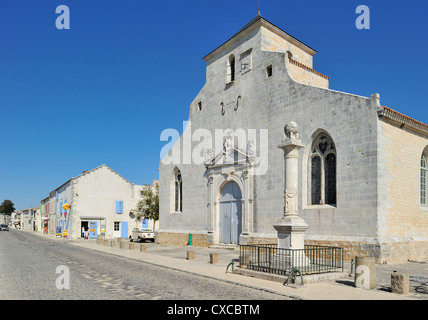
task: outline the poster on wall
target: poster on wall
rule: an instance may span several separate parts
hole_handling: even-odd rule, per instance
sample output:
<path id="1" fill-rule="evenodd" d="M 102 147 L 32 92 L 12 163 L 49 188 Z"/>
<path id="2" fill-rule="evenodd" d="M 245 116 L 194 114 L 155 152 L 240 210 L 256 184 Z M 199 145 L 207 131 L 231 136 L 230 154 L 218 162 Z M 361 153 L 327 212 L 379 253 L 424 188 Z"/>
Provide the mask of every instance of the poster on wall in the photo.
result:
<path id="1" fill-rule="evenodd" d="M 90 221 L 89 224 L 89 238 L 92 239 L 97 238 L 97 221 Z"/>
<path id="2" fill-rule="evenodd" d="M 62 230 L 61 232 L 62 228 L 59 226 L 57 226 L 56 229 L 56 236 L 60 236 L 61 238 L 62 234 Z"/>

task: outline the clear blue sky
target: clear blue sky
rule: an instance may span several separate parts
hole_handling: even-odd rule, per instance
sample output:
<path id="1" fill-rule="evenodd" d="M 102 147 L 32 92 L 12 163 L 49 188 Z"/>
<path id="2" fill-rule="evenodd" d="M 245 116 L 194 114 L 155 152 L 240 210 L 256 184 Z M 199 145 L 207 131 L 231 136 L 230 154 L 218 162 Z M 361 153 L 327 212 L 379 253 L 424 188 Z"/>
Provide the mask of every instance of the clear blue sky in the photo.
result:
<path id="1" fill-rule="evenodd" d="M 173 128 L 182 133 L 182 123 L 188 119 L 189 105 L 205 83 L 205 64 L 202 57 L 220 45 L 257 15 L 258 0 L 191 0 L 182 1 L 102 0 L 0 0 L 0 106 L 1 114 L 0 201 L 11 199 L 18 210 L 37 205 L 53 190 L 69 179 L 104 163 L 135 184 L 147 184 L 158 178 L 159 152 L 166 143 L 159 140 L 163 129 Z M 314 58 L 314 69 L 331 77 L 329 88 L 364 96 L 377 92 L 381 95 L 381 104 L 428 124 L 426 95 L 427 89 L 427 57 L 428 52 L 427 1 L 331 0 L 261 0 L 261 13 L 263 17 L 319 52 Z M 58 30 L 55 25 L 56 17 L 55 8 L 60 5 L 66 5 L 70 8 L 71 30 Z M 362 3 L 370 8 L 370 30 L 357 30 L 355 8 Z"/>

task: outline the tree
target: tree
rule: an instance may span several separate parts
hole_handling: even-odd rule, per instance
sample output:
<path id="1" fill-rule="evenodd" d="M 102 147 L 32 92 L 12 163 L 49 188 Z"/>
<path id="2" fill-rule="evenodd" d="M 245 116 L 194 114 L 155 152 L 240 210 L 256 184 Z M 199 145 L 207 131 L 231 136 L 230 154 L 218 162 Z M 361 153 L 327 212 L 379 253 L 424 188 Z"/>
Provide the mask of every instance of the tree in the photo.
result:
<path id="1" fill-rule="evenodd" d="M 6 215 L 11 215 L 16 209 L 14 207 L 14 203 L 10 200 L 4 200 L 2 204 L 0 206 L 0 213 L 2 213 Z"/>
<path id="2" fill-rule="evenodd" d="M 155 231 L 155 224 L 159 219 L 159 199 L 158 184 L 154 187 L 148 185 L 144 185 L 140 192 L 142 199 L 138 202 L 135 215 L 136 221 L 141 222 L 142 219 L 154 220 L 153 231 Z"/>

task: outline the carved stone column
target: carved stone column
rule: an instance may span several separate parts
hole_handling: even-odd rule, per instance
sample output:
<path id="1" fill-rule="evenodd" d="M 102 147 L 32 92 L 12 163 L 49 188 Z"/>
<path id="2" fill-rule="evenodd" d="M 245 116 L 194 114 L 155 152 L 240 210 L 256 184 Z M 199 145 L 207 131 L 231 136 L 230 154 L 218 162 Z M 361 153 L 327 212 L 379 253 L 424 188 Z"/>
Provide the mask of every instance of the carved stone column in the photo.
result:
<path id="1" fill-rule="evenodd" d="M 241 209 L 242 215 L 242 236 L 248 236 L 249 234 L 249 216 L 247 208 L 248 208 L 249 192 L 249 174 L 247 169 L 244 169 L 241 176 L 243 181 L 244 189 L 245 190 L 242 190 L 243 194 L 242 205 Z"/>
<path id="2" fill-rule="evenodd" d="M 281 143 L 278 147 L 284 150 L 285 168 L 284 204 L 284 211 L 283 216 L 274 226 L 278 233 L 278 248 L 291 249 L 304 249 L 304 232 L 307 230 L 308 226 L 302 218 L 298 214 L 298 157 L 299 149 L 303 148 L 304 146 L 299 139 L 297 130 L 298 128 L 296 123 L 290 122 L 285 128 L 285 136 Z"/>
<path id="3" fill-rule="evenodd" d="M 207 207 L 207 237 L 208 243 L 213 243 L 214 239 L 213 237 L 214 231 L 214 216 L 215 206 L 213 193 L 213 189 L 214 177 L 212 172 L 209 172 L 208 178 L 207 191 L 207 196 L 208 200 Z"/>

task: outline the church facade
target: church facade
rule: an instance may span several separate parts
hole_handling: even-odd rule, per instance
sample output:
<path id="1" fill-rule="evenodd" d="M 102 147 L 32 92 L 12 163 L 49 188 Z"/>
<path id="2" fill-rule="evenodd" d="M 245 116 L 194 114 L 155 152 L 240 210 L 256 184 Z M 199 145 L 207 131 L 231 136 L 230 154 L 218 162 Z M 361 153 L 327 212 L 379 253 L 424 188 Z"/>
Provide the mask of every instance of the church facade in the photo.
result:
<path id="1" fill-rule="evenodd" d="M 157 241 L 162 244 L 187 245 L 191 233 L 193 245 L 277 243 L 277 233 L 273 226 L 284 214 L 287 198 L 297 197 L 299 215 L 309 226 L 305 234 L 305 243 L 344 247 L 347 260 L 361 254 L 375 256 L 379 263 L 404 261 L 428 256 L 427 162 L 428 156 L 428 126 L 380 104 L 380 96 L 376 94 L 366 97 L 340 92 L 329 89 L 329 78 L 313 69 L 313 59 L 316 51 L 258 15 L 234 36 L 206 56 L 206 83 L 190 106 L 189 121 L 182 135 L 160 163 L 159 178 L 160 220 Z M 294 193 L 284 189 L 287 172 L 284 162 L 284 152 L 278 147 L 286 135 L 283 128 L 290 123 L 294 124 L 293 135 L 297 136 L 303 145 L 296 156 L 298 163 L 298 190 Z"/>

